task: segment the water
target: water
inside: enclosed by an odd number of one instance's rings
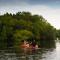
[[[22,50],[16,51],[12,49],[13,50],[0,50],[0,60],[60,60],[60,42],[58,41],[56,41],[56,49],[55,47],[53,48],[41,48],[34,50],[35,49],[28,50],[24,49],[26,50]]]

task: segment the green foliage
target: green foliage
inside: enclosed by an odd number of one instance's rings
[[[44,41],[46,42],[48,40],[54,40],[56,37],[56,29],[52,26],[41,16],[37,15],[33,15],[29,12],[19,12],[15,14],[11,14],[7,13],[3,15],[0,16],[0,47],[4,46],[3,47],[3,48],[8,46],[8,47],[12,45],[19,45],[19,42],[20,44],[22,40],[28,40],[33,41],[35,38],[35,40],[38,44],[39,46],[43,40]],[[60,36],[58,34],[59,30],[57,33],[57,36]]]
[[[16,22],[16,26],[19,26],[21,28],[19,29],[24,29],[31,30],[32,28],[32,22],[23,20],[22,19]]]
[[[56,36],[60,41],[60,29],[58,30],[56,30]]]
[[[33,36],[32,32],[31,32],[27,30],[16,30],[14,34],[15,45],[16,43],[17,45],[21,43],[20,42],[23,40],[26,40]]]

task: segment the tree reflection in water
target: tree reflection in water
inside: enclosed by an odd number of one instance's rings
[[[10,49],[4,51],[4,49],[0,54],[0,60],[48,60],[46,59],[51,60],[50,58],[53,58],[55,55],[55,51],[56,53],[55,48],[55,42],[51,40],[48,45],[47,43],[49,42],[46,42],[46,45],[44,43],[43,48],[35,49],[21,49],[21,48],[15,51],[13,48],[12,50]]]

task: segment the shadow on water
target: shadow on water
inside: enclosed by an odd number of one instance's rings
[[[44,48],[38,48],[38,49],[18,49],[18,50],[16,50],[12,48],[6,50],[0,50],[0,60],[43,60],[44,59],[45,60],[46,56],[47,56],[53,53],[52,52],[54,52],[55,51],[55,44],[53,44],[53,42],[49,42],[50,43],[46,42],[46,45],[45,44],[43,45],[44,46]],[[47,45],[49,45],[47,46]],[[48,44],[47,44],[48,43]],[[48,58],[47,58],[48,59]]]

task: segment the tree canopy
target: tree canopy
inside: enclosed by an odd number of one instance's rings
[[[4,46],[2,47],[6,46],[5,47],[9,45],[9,46],[14,45],[14,43],[18,45],[21,41],[22,40],[28,40],[33,41],[34,40],[40,45],[42,40],[46,40],[44,41],[50,40],[54,40],[56,37],[56,29],[52,26],[51,25],[51,24],[46,21],[48,20],[44,20],[46,19],[42,17],[44,16],[37,15],[33,15],[29,12],[19,12],[15,14],[13,14],[9,13],[11,14],[7,13],[3,15],[0,15],[0,47]]]

